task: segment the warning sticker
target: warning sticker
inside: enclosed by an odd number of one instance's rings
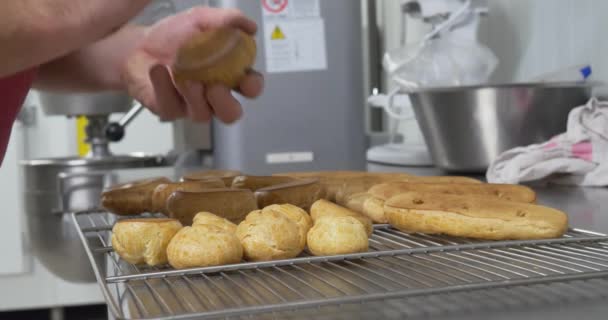
[[[283,32],[279,26],[277,24],[274,29],[271,35],[271,40],[285,40],[286,38]]]
[[[320,15],[320,5],[319,0],[261,0],[264,16],[264,37],[266,64],[267,72],[272,73],[302,71],[322,70],[327,69],[327,59],[324,21]]]
[[[262,0],[263,15],[267,17],[288,17],[292,18],[303,17],[320,17],[320,0]]]

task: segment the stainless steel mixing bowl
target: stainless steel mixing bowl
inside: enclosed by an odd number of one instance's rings
[[[483,172],[498,155],[511,148],[542,142],[566,130],[568,114],[573,108],[585,104],[590,97],[593,83],[521,83],[513,84],[426,89],[409,93],[417,119],[435,164],[441,169],[454,172]]]
[[[115,169],[157,168],[166,165],[164,158],[160,157],[137,154],[125,156],[116,156],[105,158],[55,158],[22,161],[24,183],[23,198],[30,244],[34,253],[41,263],[54,274],[67,281],[79,283],[94,282],[95,278],[71,218],[65,213],[99,207],[100,195],[104,187],[107,173]]]

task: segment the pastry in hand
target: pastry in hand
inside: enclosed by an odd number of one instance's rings
[[[309,250],[312,254],[317,256],[332,255],[366,252],[369,246],[369,239],[364,225],[357,219],[351,216],[325,216],[316,220],[314,225],[307,235],[307,241]]]
[[[167,263],[166,249],[170,241],[173,237],[182,227],[179,221],[172,219],[125,219],[119,221],[113,226],[111,240],[114,251],[124,260],[134,265],[146,264],[152,266],[161,265]]]
[[[177,82],[189,80],[209,85],[214,84],[221,84],[231,88],[236,89],[243,78],[255,62],[257,51],[255,40],[252,36],[237,28],[219,28],[201,32],[193,37],[183,46],[178,51],[175,62],[172,68],[174,77]]]
[[[245,258],[250,261],[265,261],[294,258],[300,254],[304,249],[301,242],[299,225],[294,221],[282,213],[274,211],[268,211],[256,210],[247,215],[246,219],[238,225],[236,234],[242,244]]]
[[[172,267],[179,269],[214,266],[238,263],[242,260],[242,248],[240,242],[234,234],[223,229],[212,225],[196,225],[191,227],[185,227],[178,232],[172,239],[167,248],[167,255],[169,263]]]

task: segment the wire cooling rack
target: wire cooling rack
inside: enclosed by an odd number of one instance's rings
[[[608,296],[608,235],[572,228],[563,238],[546,240],[484,242],[452,237],[405,233],[384,225],[376,225],[370,241],[370,250],[364,253],[325,257],[317,257],[304,254],[298,258],[277,261],[177,270],[167,267],[155,268],[134,266],[120,259],[110,246],[111,228],[117,217],[102,211],[84,211],[72,215],[112,315],[118,319],[213,319],[217,318],[320,319],[364,319],[372,317],[401,319],[406,316],[485,308],[493,308],[603,297]]]

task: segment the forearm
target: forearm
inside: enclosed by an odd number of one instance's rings
[[[142,38],[145,27],[128,25],[124,27],[115,33],[95,43],[73,53],[45,64],[40,67],[34,86],[39,89],[57,91],[88,91],[121,90],[125,89],[121,80],[120,71],[124,64],[124,60]]]
[[[48,62],[94,42],[110,34],[118,29],[144,8],[150,0],[88,0],[84,1],[64,0],[12,0],[10,1],[0,1],[0,53],[0,77],[12,74],[19,71]]]

